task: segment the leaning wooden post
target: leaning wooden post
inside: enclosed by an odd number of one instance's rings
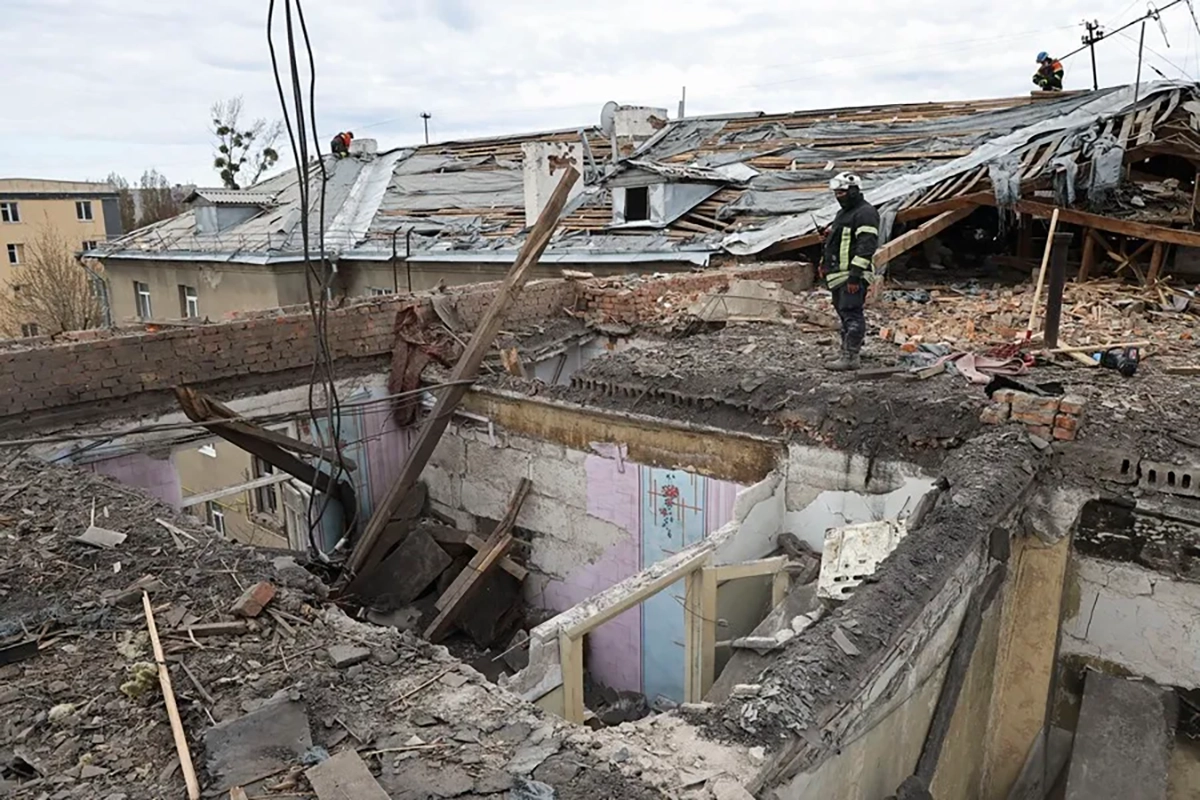
[[[1052,214],[1046,243],[1033,297],[1029,321],[1027,326],[1026,341],[1030,338],[1035,328],[1041,292],[1044,284],[1048,266],[1054,243],[1054,237],[1057,227],[1059,216],[1059,209],[1055,208]]]
[[[143,605],[159,678],[181,767],[186,783],[189,800],[199,800],[201,793],[199,784],[174,694],[170,676],[156,626],[151,603],[147,593],[143,591]]]
[[[1065,284],[1068,248],[1073,236],[1070,232],[1054,233],[1054,250],[1051,261],[1050,275],[1047,293],[1047,301],[1044,325],[1044,342],[1046,347],[1051,348],[1057,347]]]
[[[521,251],[448,378],[449,387],[439,393],[432,413],[425,422],[399,476],[375,510],[346,564],[344,583],[348,583],[366,567],[375,565],[385,554],[377,551],[376,544],[403,499],[415,485],[450,421],[454,410],[468,389],[466,382],[474,378],[500,329],[504,315],[527,281],[530,272],[548,245],[570,196],[570,192],[579,177],[579,171],[569,167],[532,228]]]

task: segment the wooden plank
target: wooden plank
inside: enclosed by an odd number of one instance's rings
[[[817,245],[822,242],[822,234],[814,232],[790,239],[783,240],[775,243],[762,251],[761,255],[766,256],[772,256]]]
[[[711,556],[711,548],[706,547],[659,577],[634,590],[614,604],[597,612],[574,626],[568,631],[571,636],[577,638],[583,635],[670,586],[704,565]]]
[[[353,461],[340,455],[332,445],[323,450],[320,446],[308,443],[269,429],[236,418],[240,416],[237,412],[213,397],[206,395],[200,395],[212,416],[231,420],[227,424],[229,428],[249,435],[292,452],[297,452],[330,461],[339,461],[347,471],[355,471],[358,467]]]
[[[163,695],[177,754],[184,777],[189,800],[199,800],[201,795],[199,782],[191,756],[181,717],[179,713],[168,667],[158,634],[149,594],[143,591],[142,596],[144,613]]]
[[[919,245],[974,212],[976,208],[970,206],[962,208],[946,211],[934,218],[888,242],[876,251],[873,260],[876,267],[885,265],[904,252]]]
[[[514,561],[510,557],[506,556],[500,559],[499,567],[522,583],[528,575],[527,569]],[[485,541],[476,535],[470,534],[467,538],[466,542],[468,546],[477,551],[482,551],[487,545]]]
[[[1052,354],[1087,353],[1090,352],[1099,352],[1115,348],[1146,347],[1150,346],[1151,342],[1147,340],[1140,340],[1138,341],[1114,342],[1102,344],[1075,346],[1055,348],[1047,351]]]
[[[1077,277],[1077,282],[1083,282],[1087,280],[1094,265],[1095,257],[1096,242],[1094,236],[1095,231],[1089,228],[1084,231],[1084,241],[1080,268]]]
[[[715,662],[718,606],[717,597],[717,582],[715,572],[711,569],[706,567],[699,570],[701,577],[701,607],[699,612],[701,625],[700,654],[701,668],[700,700],[705,697],[715,681]]]
[[[776,574],[786,566],[787,556],[779,556],[731,565],[720,565],[713,568],[718,584],[732,580],[755,577],[759,577]]]
[[[477,535],[469,532],[442,525],[424,525],[420,528],[429,533],[433,540],[444,548],[453,556],[461,554],[468,548],[478,551],[487,548],[487,543]],[[499,563],[499,567],[519,581],[524,581],[528,575],[527,569],[506,556]]]
[[[573,187],[579,177],[579,171],[569,167],[530,231],[517,258],[448,378],[449,388],[440,393],[432,414],[427,418],[398,478],[377,506],[347,562],[343,587],[366,569],[375,567],[387,552],[377,552],[376,543],[397,508],[416,483],[450,421],[454,410],[467,391],[466,382],[475,377],[500,329],[504,315],[522,289],[553,235]]]
[[[684,603],[684,623],[685,631],[684,654],[686,669],[685,673],[684,702],[695,703],[702,701],[703,667],[702,648],[703,628],[703,616],[700,609],[703,604],[703,579],[704,569],[698,569],[687,576]]]
[[[580,724],[584,722],[585,711],[584,702],[583,646],[582,637],[573,637],[565,630],[559,633],[560,658],[564,695],[564,718],[569,722]]]
[[[790,588],[790,575],[786,570],[782,570],[774,574],[772,586],[772,608],[776,607],[785,601]]]
[[[994,197],[991,192],[976,192],[927,205],[917,205],[904,211],[897,215],[897,222],[910,222],[937,216],[948,211],[976,205],[987,205],[989,197],[994,205]]]
[[[443,593],[441,611],[425,632],[425,638],[435,643],[445,636],[465,602],[481,588],[483,576],[503,558],[513,543],[511,532],[522,505],[531,488],[530,479],[522,478],[510,501],[506,514],[486,542],[487,548],[476,553],[467,566]]]
[[[1016,203],[1017,210],[1041,218],[1050,218],[1055,211],[1059,211],[1061,222],[1146,240],[1191,247],[1200,247],[1200,232],[1176,229],[1154,224],[1122,220],[1072,209],[1060,208],[1033,201],[1021,200]],[[995,205],[995,198],[988,196],[976,202],[981,205]]]
[[[305,775],[319,800],[389,800],[389,796],[372,775],[367,765],[353,749],[346,749],[305,771]]]
[[[292,479],[291,475],[284,473],[278,474],[266,475],[251,481],[233,486],[183,498],[180,508],[188,508],[232,495],[285,482]]]
[[[1031,313],[1024,340],[1029,341],[1036,322],[1039,302],[1054,242],[1054,236],[1059,219],[1059,212],[1057,208],[1052,215],[1049,230],[1032,302]]]
[[[1154,285],[1158,280],[1164,263],[1166,258],[1167,245],[1162,242],[1155,242],[1150,265],[1146,278],[1147,285]]]

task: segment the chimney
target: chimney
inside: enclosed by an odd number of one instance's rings
[[[526,227],[533,225],[568,167],[572,166],[584,174],[584,158],[582,142],[526,142],[522,144],[523,160],[523,177]],[[583,181],[577,181],[568,198],[573,198],[583,190]]]
[[[627,156],[639,145],[654,136],[667,125],[669,117],[668,109],[660,108],[622,105],[616,108],[613,118],[613,135],[621,156]]]
[[[377,154],[378,150],[377,140],[369,138],[359,139],[355,138],[351,142],[349,150],[350,155],[364,157],[368,159],[372,158]]]

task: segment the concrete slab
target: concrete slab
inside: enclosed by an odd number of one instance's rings
[[[416,529],[410,533],[393,553],[363,580],[355,590],[359,597],[378,611],[389,611],[410,604],[428,589],[451,564],[452,559],[427,531]]]
[[[286,693],[275,697],[253,712],[207,729],[204,738],[208,772],[214,777],[214,784],[225,791],[237,785],[248,786],[294,763],[313,746],[306,709],[303,703],[290,700]]]
[[[342,800],[347,797],[356,800],[390,800],[389,796],[374,778],[366,765],[354,750],[344,750],[318,765],[307,770],[305,774],[317,795],[318,800]]]
[[[1154,684],[1111,677],[1097,672],[1088,672],[1064,800],[1166,800],[1177,712],[1176,700],[1173,694]]]

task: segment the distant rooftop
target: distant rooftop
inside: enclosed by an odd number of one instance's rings
[[[100,194],[116,194],[115,188],[110,184],[103,182],[68,181],[45,179],[21,178],[0,178],[0,195],[26,195],[33,196],[45,194],[87,194],[91,195]]]

